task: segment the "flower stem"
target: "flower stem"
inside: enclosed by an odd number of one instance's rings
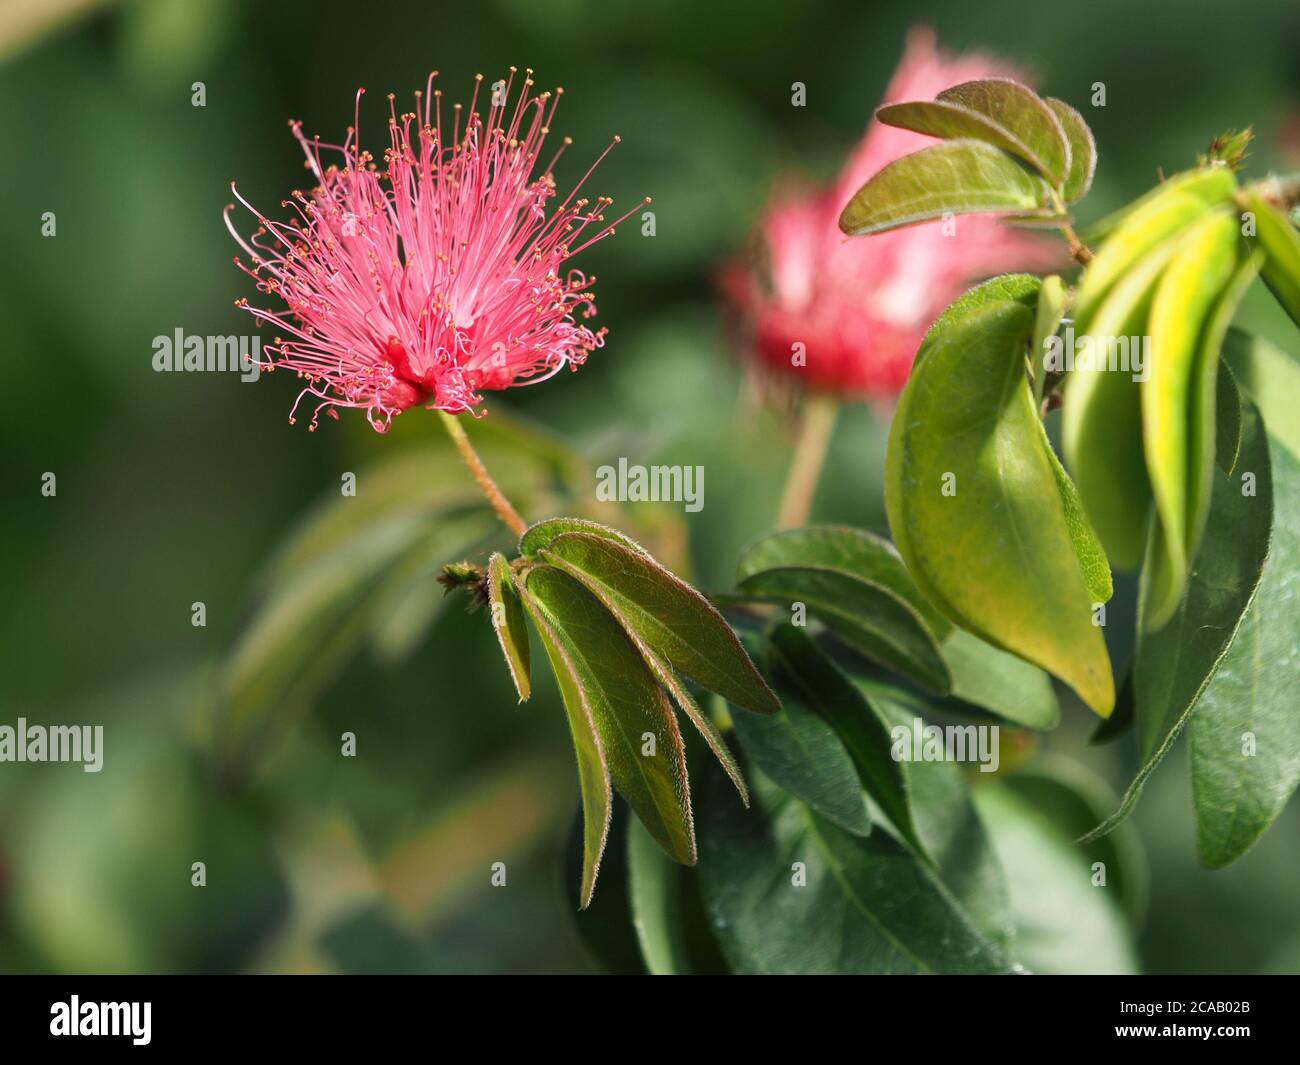
[[[516,535],[522,535],[527,527],[526,523],[507,499],[490,475],[474,448],[457,417],[444,411],[439,411],[443,424],[479,487],[501,521]]]
[[[838,401],[829,395],[812,393],[805,400],[800,428],[790,469],[784,488],[777,520],[777,528],[793,528],[807,523],[815,491],[826,456],[839,408]]]

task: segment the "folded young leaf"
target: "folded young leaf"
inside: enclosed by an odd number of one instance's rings
[[[1229,285],[1239,268],[1239,232],[1236,217],[1227,209],[1215,210],[1196,222],[1181,240],[1157,286],[1148,323],[1151,345],[1149,375],[1140,388],[1145,453],[1159,527],[1147,559],[1154,568],[1147,583],[1146,623],[1158,627],[1173,615],[1183,592],[1208,500],[1208,480],[1212,463],[1213,427],[1201,424],[1213,418],[1213,372],[1220,343],[1242,288]],[[1226,292],[1225,313],[1215,314]],[[1212,351],[1201,352],[1203,338]]]
[[[1055,188],[1061,188],[1071,172],[1072,157],[1071,144],[1055,110],[1024,84],[1008,79],[995,78],[962,83],[940,92],[938,102],[957,105],[986,117],[1028,148],[1031,156],[1028,160]]]
[[[928,147],[887,164],[856,192],[839,217],[839,229],[850,235],[865,235],[934,220],[945,215],[999,212],[1031,213],[1044,207],[1045,191],[1042,180],[1024,165],[1000,149],[976,140],[956,140]]]
[[[1255,240],[1266,256],[1261,272],[1266,283],[1280,304],[1295,322],[1300,326],[1300,233],[1287,217],[1262,199],[1255,191],[1245,191],[1246,204],[1254,215],[1256,235]]]
[[[1085,196],[1091,187],[1097,160],[1096,144],[1091,129],[1078,111],[1063,101],[1048,97],[1043,100],[1053,111],[1060,122],[1071,149],[1071,165],[1062,190],[1064,203],[1071,204],[1077,202]]]
[[[526,529],[520,540],[519,546],[520,552],[525,558],[534,559],[558,537],[567,533],[576,532],[611,540],[639,554],[646,554],[645,549],[629,537],[615,529],[596,522],[578,518],[552,518],[538,522]]]
[[[541,557],[570,576],[598,598],[623,625],[675,669],[738,706],[759,713],[775,713],[780,704],[750,660],[735,635],[708,600],[646,554],[618,542],[583,531],[562,533],[540,552]]]
[[[583,822],[583,862],[580,892],[580,908],[585,909],[590,905],[611,822],[612,792],[608,761],[593,707],[576,662],[547,614],[521,581],[511,574],[517,593],[537,631],[552,667],[566,712],[577,758]]]
[[[1101,716],[1109,715],[1114,697],[1109,661],[1071,535],[1051,456],[1047,454],[1025,371],[1026,350],[1033,330],[1039,282],[1026,274],[999,278],[974,289],[946,311],[926,337],[892,422],[886,465],[886,503],[893,537],[910,572],[929,600],[966,629],[1064,679]]]
[[[531,602],[548,627],[543,640],[552,640],[563,653],[556,670],[558,679],[563,670],[586,704],[603,748],[612,782],[666,853],[683,864],[693,864],[697,856],[683,741],[668,699],[618,622],[592,594],[566,574],[543,565],[530,570],[524,581],[525,603]]]
[[[1253,405],[1246,404],[1242,414],[1242,443],[1237,472],[1252,475],[1225,477],[1215,468],[1210,517],[1187,591],[1171,621],[1158,631],[1142,626],[1133,664],[1134,711],[1140,766],[1116,811],[1083,839],[1088,841],[1112,829],[1129,815],[1149,777],[1172,746],[1232,642],[1258,586],[1269,549],[1274,505],[1269,451],[1261,419]],[[1146,610],[1148,571],[1144,569],[1139,611]]]
[[[490,558],[487,573],[487,583],[491,621],[521,702],[527,701],[531,694],[530,675],[530,651],[523,608],[514,585],[509,564],[503,555],[495,552]]]

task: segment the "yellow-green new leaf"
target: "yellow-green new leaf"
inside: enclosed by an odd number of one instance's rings
[[[1262,199],[1256,192],[1246,192],[1246,202],[1254,216],[1256,240],[1267,256],[1261,270],[1263,278],[1278,301],[1296,323],[1300,325],[1300,234],[1286,216]]]
[[[1114,703],[1113,677],[1101,631],[1094,623],[1091,596],[1073,546],[1066,510],[1034,406],[1025,369],[1026,350],[1033,332],[1039,281],[1026,275],[1012,275],[978,286],[947,310],[927,335],[897,409],[890,434],[886,471],[886,505],[895,542],[914,579],[932,602],[965,628],[1065,680],[1098,715],[1108,716]]]
[[[1202,387],[1197,387],[1198,363],[1214,366],[1199,355],[1201,342],[1216,306],[1238,267],[1239,231],[1236,216],[1229,210],[1216,210],[1197,222],[1181,241],[1156,289],[1148,324],[1152,366],[1140,389],[1145,453],[1159,527],[1150,561],[1155,567],[1148,585],[1147,622],[1158,627],[1171,617],[1181,597],[1208,502],[1209,467],[1199,452],[1212,447],[1213,433],[1203,443],[1192,425],[1201,418],[1213,419],[1213,377]],[[1215,359],[1227,324],[1225,320],[1213,340]],[[1196,401],[1197,392],[1209,395],[1209,406]],[[1194,467],[1192,450],[1195,443],[1199,453]]]

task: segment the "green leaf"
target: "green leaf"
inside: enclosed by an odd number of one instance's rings
[[[756,543],[741,557],[737,584],[746,594],[783,603],[801,602],[839,637],[866,656],[889,666],[930,690],[942,695],[951,689],[951,677],[939,651],[938,640],[952,629],[951,623],[922,597],[891,544],[864,531],[840,527],[816,527],[779,532]]]
[[[1264,251],[1266,257],[1261,270],[1263,278],[1279,303],[1296,323],[1300,326],[1300,235],[1287,217],[1264,200],[1255,192],[1248,190],[1244,193],[1247,205],[1255,216],[1256,242]]]
[[[509,564],[503,555],[495,552],[488,561],[487,580],[491,620],[521,702],[530,697],[530,651],[523,609],[513,582]]]
[[[892,422],[886,466],[886,505],[895,542],[914,579],[930,601],[968,630],[1064,679],[1101,717],[1109,714],[1114,697],[1109,661],[1099,628],[1092,623],[1091,598],[1072,544],[1070,527],[1026,378],[1026,347],[1032,334],[1039,283],[1027,275],[1001,277],[974,289],[946,311],[926,336]]]
[[[937,98],[939,102],[955,104],[987,117],[1028,148],[1030,155],[1027,159],[1054,187],[1061,188],[1071,170],[1071,146],[1057,113],[1029,88],[1013,80],[997,78],[966,82],[944,90]]]
[[[1274,509],[1272,540],[1255,597],[1247,607],[1236,633],[1197,703],[1189,727],[1199,852],[1203,862],[1212,868],[1221,868],[1248,850],[1277,817],[1300,782],[1300,715],[1296,714],[1294,681],[1300,674],[1300,548],[1300,458],[1278,440],[1269,440]],[[1244,454],[1239,468],[1250,471]]]
[[[1263,339],[1237,329],[1230,329],[1225,339],[1222,353],[1241,389],[1250,395],[1264,417],[1268,432],[1284,444],[1294,453],[1300,453],[1300,419],[1295,416],[1300,407],[1300,366],[1294,358]]]
[[[1241,398],[1232,372],[1226,360],[1221,359],[1218,364],[1218,383],[1216,393],[1215,432],[1215,456],[1219,469],[1230,476],[1235,470],[1241,444]]]
[[[952,699],[939,705],[964,710],[963,704],[991,712],[1010,722],[1041,730],[1054,728],[1060,720],[1059,705],[1049,677],[1042,670],[1018,657],[997,648],[962,629],[954,628],[940,648],[953,676]]]
[[[565,891],[575,911],[573,919],[580,938],[595,959],[607,973],[615,975],[647,975],[647,970],[631,915],[628,845],[629,828],[635,825],[624,806],[613,810],[606,853],[601,863],[601,891],[584,907],[580,889],[568,874],[567,870],[582,863],[584,851],[584,817],[581,811],[572,819],[566,842],[564,870]],[[673,868],[681,868],[665,858],[664,862]]]
[[[974,800],[1008,876],[1016,923],[1016,956],[1033,972],[1047,974],[1132,974],[1138,970],[1135,952],[1116,892],[1094,886],[1087,856],[1070,842],[1069,828],[1053,818],[1039,796],[1021,795],[1014,789],[1014,776],[1006,783],[975,789]]]
[[[756,808],[742,814],[729,803],[715,801],[719,790],[729,787],[716,772],[706,785],[702,816],[700,881],[721,947],[734,969],[742,973],[985,973],[1013,971],[1004,951],[979,930],[929,866],[885,831],[862,837],[844,831],[758,774],[754,781]]]
[[[851,758],[862,786],[904,839],[924,855],[924,848],[912,819],[905,775],[901,764],[892,757],[890,730],[866,697],[811,640],[804,629],[784,623],[768,634],[774,661],[779,663],[780,674],[788,679],[808,706],[831,726]]]
[[[560,536],[576,532],[613,541],[637,553],[646,554],[645,549],[633,540],[617,530],[593,521],[576,518],[553,518],[538,522],[528,528],[521,537],[519,544],[520,553],[526,558],[535,559]]]
[[[1169,179],[1131,206],[1112,224],[1104,242],[1083,274],[1076,297],[1074,313],[1079,332],[1083,333],[1102,300],[1116,283],[1164,242],[1182,231],[1213,208],[1229,202],[1237,186],[1232,171],[1224,165],[1212,165],[1184,172]]]
[[[947,140],[965,138],[980,141],[1013,154],[1046,176],[1052,168],[1033,149],[999,121],[959,103],[940,99],[933,102],[907,102],[887,105],[877,109],[876,118],[884,124]],[[1059,150],[1059,143],[1050,146]]]
[[[950,214],[1002,212],[1034,212],[1042,207],[1044,191],[1041,179],[1002,150],[976,140],[956,140],[928,147],[887,164],[856,192],[839,217],[839,229],[850,235],[865,235],[925,222]]]
[[[1268,551],[1273,509],[1273,492],[1267,443],[1259,415],[1253,406],[1244,406],[1242,417],[1242,444],[1238,470],[1254,474],[1255,496],[1244,495],[1241,477],[1226,478],[1215,469],[1210,517],[1185,595],[1172,620],[1162,629],[1143,632],[1139,637],[1133,668],[1135,720],[1140,767],[1115,812],[1084,838],[1090,841],[1115,827],[1130,813],[1149,777],[1172,746],[1232,642],[1258,586]],[[1145,609],[1145,570],[1139,611]]]
[[[758,713],[774,713],[780,706],[724,619],[702,595],[651,558],[620,543],[585,532],[565,532],[539,553],[548,563],[564,571],[595,595],[629,632],[677,670],[736,705]]]
[[[582,910],[590,906],[610,827],[612,808],[612,797],[609,765],[600,730],[597,725],[595,704],[599,698],[599,691],[589,691],[577,660],[547,613],[516,577],[515,587],[547,653],[564,704],[577,757],[583,821],[583,862],[579,897]]]
[[[830,821],[856,835],[870,834],[871,823],[854,762],[839,737],[779,658],[771,656],[769,671],[782,696],[781,711],[769,716],[734,714],[732,724],[751,763],[759,767],[778,785],[799,798]]]
[[[1070,146],[1071,165],[1062,190],[1064,203],[1071,204],[1083,198],[1091,188],[1097,160],[1096,144],[1091,129],[1078,111],[1064,101],[1048,97],[1043,100],[1052,110],[1060,122]]]
[[[1104,603],[1109,601],[1113,593],[1112,575],[1108,559],[1099,538],[1088,517],[1078,490],[1053,450],[1044,425],[1039,421],[1042,448],[1050,460],[1072,546],[1080,567],[1084,582],[1093,603]]]
[[[1056,336],[1062,323],[1067,303],[1067,291],[1061,278],[1055,274],[1042,279],[1037,305],[1032,345],[1030,351],[1033,382],[1034,409],[1041,409],[1042,401],[1046,391],[1048,372],[1045,361],[1051,339]]]
[[[544,565],[530,570],[524,579],[525,601],[535,603],[534,619],[544,617],[548,636],[564,653],[562,661],[551,660],[559,678],[562,671],[575,683],[599,735],[613,783],[665,852],[682,864],[694,864],[696,851],[683,742],[667,698],[626,633],[601,602],[568,575]]]
[[[1238,269],[1238,229],[1235,217],[1227,210],[1212,212],[1196,223],[1184,237],[1156,287],[1148,325],[1151,344],[1149,376],[1140,389],[1145,453],[1159,527],[1149,559],[1155,568],[1149,578],[1145,622],[1157,628],[1171,617],[1180,600],[1208,502],[1208,481],[1213,463],[1213,427],[1202,424],[1214,415],[1213,376],[1220,341],[1236,304],[1230,295],[1223,304],[1227,314],[1220,316],[1215,309]],[[1212,351],[1202,351],[1202,338]]]

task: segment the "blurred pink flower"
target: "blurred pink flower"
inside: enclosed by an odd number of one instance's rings
[[[1014,269],[1046,269],[1061,263],[1057,248],[982,215],[956,219],[956,234],[945,236],[941,224],[927,224],[865,237],[845,237],[836,224],[841,210],[861,185],[887,163],[937,141],[923,135],[873,122],[832,187],[822,191],[783,190],[769,205],[759,223],[760,264],[733,262],[724,268],[721,281],[725,297],[742,315],[751,348],[764,366],[794,374],[810,388],[858,399],[890,397],[902,388],[921,340],[932,321],[972,280]],[[960,82],[993,76],[1024,78],[1007,64],[980,54],[953,56],[939,50],[932,30],[914,29],[881,103],[932,99],[942,90]],[[794,364],[795,344],[803,344],[805,365]]]
[[[290,368],[308,383],[298,398],[315,397],[311,429],[322,410],[337,418],[336,408],[363,408],[376,431],[386,431],[393,416],[417,404],[454,413],[472,410],[487,391],[540,382],[567,366],[577,368],[605,335],[577,322],[595,315],[591,277],[564,266],[568,259],[615,231],[601,213],[613,201],[575,197],[609,147],[562,202],[550,209],[557,192],[551,170],[569,139],[533,177],[562,89],[529,97],[533,72],[527,71],[518,97],[510,105],[515,69],[493,88],[485,119],[479,113],[480,75],[466,116],[459,103],[444,117],[440,90],[416,93],[416,113],[396,114],[390,93],[389,145],[380,171],[359,144],[359,115],[341,147],[306,139],[298,122],[290,122],[318,185],[307,194],[297,190],[283,204],[299,214],[288,224],[271,221],[236,194],[260,225],[247,242],[236,232],[226,208],[226,225],[252,262],[236,264],[256,280],[259,291],[283,299],[287,310],[268,310],[237,303],[282,333],[266,349],[273,356],[264,366]],[[322,151],[339,153],[337,166],[322,162]]]

